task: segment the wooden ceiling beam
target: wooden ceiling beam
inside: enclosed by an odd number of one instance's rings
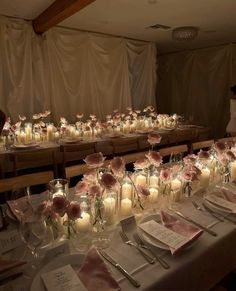
[[[44,11],[36,18],[32,22],[35,33],[40,34],[44,33],[46,31],[50,28],[54,26],[77,12],[82,9],[96,0],[57,0],[54,2]]]

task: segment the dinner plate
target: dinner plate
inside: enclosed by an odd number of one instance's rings
[[[108,138],[117,138],[122,137],[125,135],[121,133],[110,133],[112,134],[107,134],[103,135],[103,137]]]
[[[147,134],[153,132],[153,129],[147,129],[145,130],[137,130],[134,132],[141,134]]]
[[[223,193],[219,190],[217,190],[212,193],[208,193],[203,197],[205,201],[211,210],[216,211],[220,213],[224,213],[229,214],[227,213],[232,213],[232,211],[231,210],[224,207],[221,207],[220,205],[212,203],[212,202],[207,199],[207,196],[211,194],[214,194],[222,198],[224,198]]]
[[[82,264],[85,256],[81,254],[68,254],[70,255],[66,255],[60,256],[54,259],[54,260],[47,264],[42,268],[41,268],[34,278],[32,283],[31,286],[31,291],[46,291],[46,289],[41,278],[41,274],[46,273],[51,271],[69,264],[77,272]]]
[[[27,149],[33,149],[39,147],[39,144],[35,143],[30,143],[28,144],[15,144],[11,145],[11,148],[14,149],[22,150]]]
[[[159,248],[165,250],[169,250],[169,248],[168,246],[149,235],[144,231],[141,228],[137,227],[137,231],[140,236],[144,241],[153,246],[157,248]],[[139,223],[140,224],[141,224],[148,221],[153,220],[159,223],[161,222],[161,219],[159,214],[152,214],[154,215],[147,216],[141,219]]]

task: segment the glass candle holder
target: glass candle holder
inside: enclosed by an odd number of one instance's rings
[[[103,196],[103,215],[104,219],[106,222],[106,224],[111,225],[116,223],[117,222],[118,206],[118,192],[114,190],[109,190],[111,191],[106,190]]]
[[[68,193],[68,189],[69,181],[65,179],[55,179],[51,181],[50,180],[49,184],[51,196],[51,198],[53,198],[57,196],[62,196],[67,197]]]
[[[145,187],[147,183],[147,174],[143,171],[137,171],[135,175],[135,185],[138,186],[138,185],[143,186]]]

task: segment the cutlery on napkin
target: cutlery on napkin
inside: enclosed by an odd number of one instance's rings
[[[95,247],[91,247],[78,273],[78,275],[80,279],[84,285],[88,290],[89,291],[105,291],[103,290],[116,291],[121,290],[121,289],[117,282],[112,276],[106,265],[101,257],[97,251]]]

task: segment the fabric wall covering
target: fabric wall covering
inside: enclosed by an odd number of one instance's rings
[[[74,122],[78,113],[84,113],[86,117],[91,113],[95,114],[100,118],[105,118],[106,114],[110,114],[115,108],[124,112],[128,106],[141,109],[148,105],[155,106],[156,94],[156,44],[130,40],[119,37],[114,37],[66,29],[57,27],[50,30],[42,36],[35,35],[30,22],[0,17],[0,106],[15,122],[18,118],[18,114],[25,115],[29,118],[34,113],[38,113],[47,109],[51,109],[53,121],[57,122],[60,116],[66,117],[69,121]]]
[[[158,84],[157,89],[158,111],[169,113],[175,112],[182,114],[191,119],[194,119],[211,127],[213,136],[217,138],[223,136],[229,119],[229,108],[231,93],[229,89],[232,84],[236,84],[236,44],[231,44],[218,47],[181,52],[160,56],[158,56]]]

